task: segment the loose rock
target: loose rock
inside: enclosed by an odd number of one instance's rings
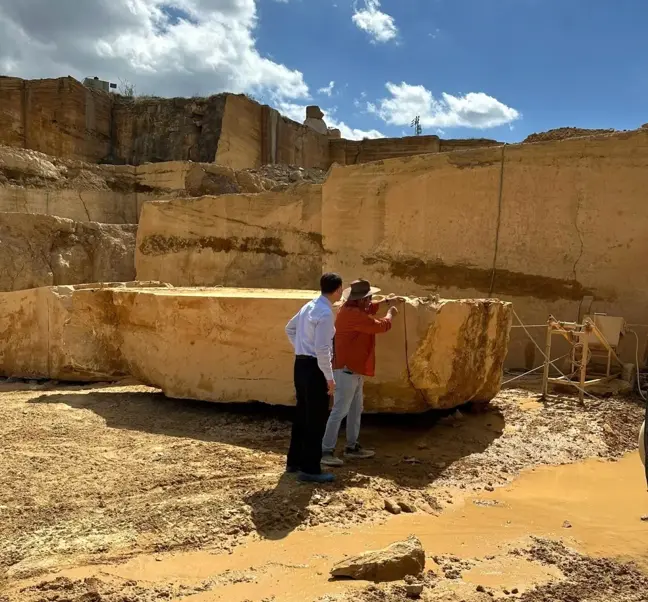
[[[370,551],[354,557],[343,560],[332,568],[331,573],[332,577],[346,577],[377,582],[401,580],[408,575],[421,575],[425,565],[425,554],[421,542],[415,536],[410,536],[407,540],[394,543],[382,550]]]
[[[399,504],[394,500],[388,498],[384,500],[384,506],[387,511],[395,515],[400,514],[402,510]]]
[[[398,504],[402,511],[406,513],[412,513],[416,512],[417,509],[415,505],[408,502],[406,501],[400,500],[399,499]]]
[[[410,583],[405,585],[406,592],[409,598],[419,598],[422,593],[424,588],[424,583]]]

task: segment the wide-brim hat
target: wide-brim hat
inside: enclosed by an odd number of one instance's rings
[[[343,292],[343,298],[347,301],[360,300],[372,296],[380,291],[381,289],[371,286],[369,281],[363,279],[359,279],[351,283],[350,287]]]

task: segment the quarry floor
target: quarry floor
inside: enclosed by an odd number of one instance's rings
[[[328,580],[329,568],[343,556],[381,547],[415,533],[428,553],[423,600],[476,602],[500,599],[539,601],[645,601],[648,597],[648,523],[640,519],[648,513],[648,497],[635,443],[644,408],[632,399],[608,398],[580,407],[575,399],[564,395],[540,403],[535,392],[503,390],[486,413],[443,416],[368,416],[363,424],[363,444],[378,449],[375,460],[353,462],[338,470],[338,481],[330,487],[305,485],[282,473],[290,426],[290,409],[255,405],[222,405],[170,400],[153,389],[132,384],[79,386],[4,380],[0,388],[0,600],[27,602],[149,602],[161,600],[216,601],[332,601],[387,602],[407,599],[403,585]],[[385,511],[385,499],[403,502],[416,512],[394,516]]]

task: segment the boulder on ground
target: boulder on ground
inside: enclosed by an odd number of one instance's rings
[[[417,576],[421,574],[425,566],[425,554],[421,542],[415,536],[410,536],[407,540],[394,543],[382,550],[376,551],[370,551],[341,561],[332,568],[331,575],[338,578],[344,577],[348,578],[378,582],[402,580],[409,575]]]
[[[26,291],[22,297],[13,293],[0,294],[0,375],[89,380],[129,374],[145,383],[162,389],[169,397],[222,402],[259,401],[272,404],[294,405],[293,365],[295,355],[284,332],[285,324],[315,293],[310,291],[251,289],[154,287],[145,285],[58,287]],[[486,401],[498,394],[510,323],[510,305],[497,301],[460,300],[430,301],[414,299],[403,305],[391,331],[379,337],[377,359],[377,376],[365,384],[365,409],[370,412],[410,413],[460,405],[469,400]]]

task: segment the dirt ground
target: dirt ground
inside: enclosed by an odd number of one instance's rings
[[[579,407],[574,397],[560,396],[540,403],[536,394],[520,390],[502,391],[487,413],[415,416],[367,416],[363,426],[363,444],[379,450],[375,460],[347,463],[332,486],[307,486],[282,473],[290,426],[291,409],[254,405],[222,405],[170,400],[151,388],[139,386],[65,386],[55,383],[0,381],[0,567],[5,601],[146,602],[161,600],[264,600],[381,601],[406,600],[404,584],[380,585],[327,583],[324,574],[336,554],[359,547],[394,540],[401,530],[440,528],[429,536],[432,548],[444,549],[443,529],[499,511],[498,506],[516,509],[515,484],[520,473],[545,465],[567,465],[594,458],[606,461],[588,469],[594,485],[609,472],[610,494],[623,495],[615,485],[616,469],[633,471],[637,458],[620,458],[635,448],[644,406],[630,399],[608,398]],[[642,554],[607,559],[605,542],[590,555],[578,547],[579,538],[587,543],[590,531],[574,529],[574,546],[519,528],[500,541],[499,527],[482,533],[469,526],[464,534],[472,543],[452,557],[427,549],[430,567],[421,599],[476,602],[506,597],[532,602],[559,600],[598,602],[648,600],[648,579]],[[487,586],[491,562],[504,562],[502,573],[511,575],[517,562],[526,567],[516,589],[499,583]],[[322,565],[303,581],[304,592],[280,594],[280,583],[294,583],[306,568]],[[627,533],[636,528],[648,542],[648,526],[634,509]],[[414,513],[393,517],[385,508],[385,500],[400,502]],[[541,535],[545,510],[533,505],[528,512]],[[550,490],[558,475],[539,471],[547,479],[537,490]],[[307,554],[314,547],[309,563],[286,559]],[[646,492],[639,464],[635,486]],[[332,532],[325,553],[317,554],[317,547]],[[470,582],[464,571],[482,571]],[[542,578],[525,577],[528,566]],[[498,545],[497,551],[483,555],[485,547]],[[568,483],[579,478],[565,474]]]

